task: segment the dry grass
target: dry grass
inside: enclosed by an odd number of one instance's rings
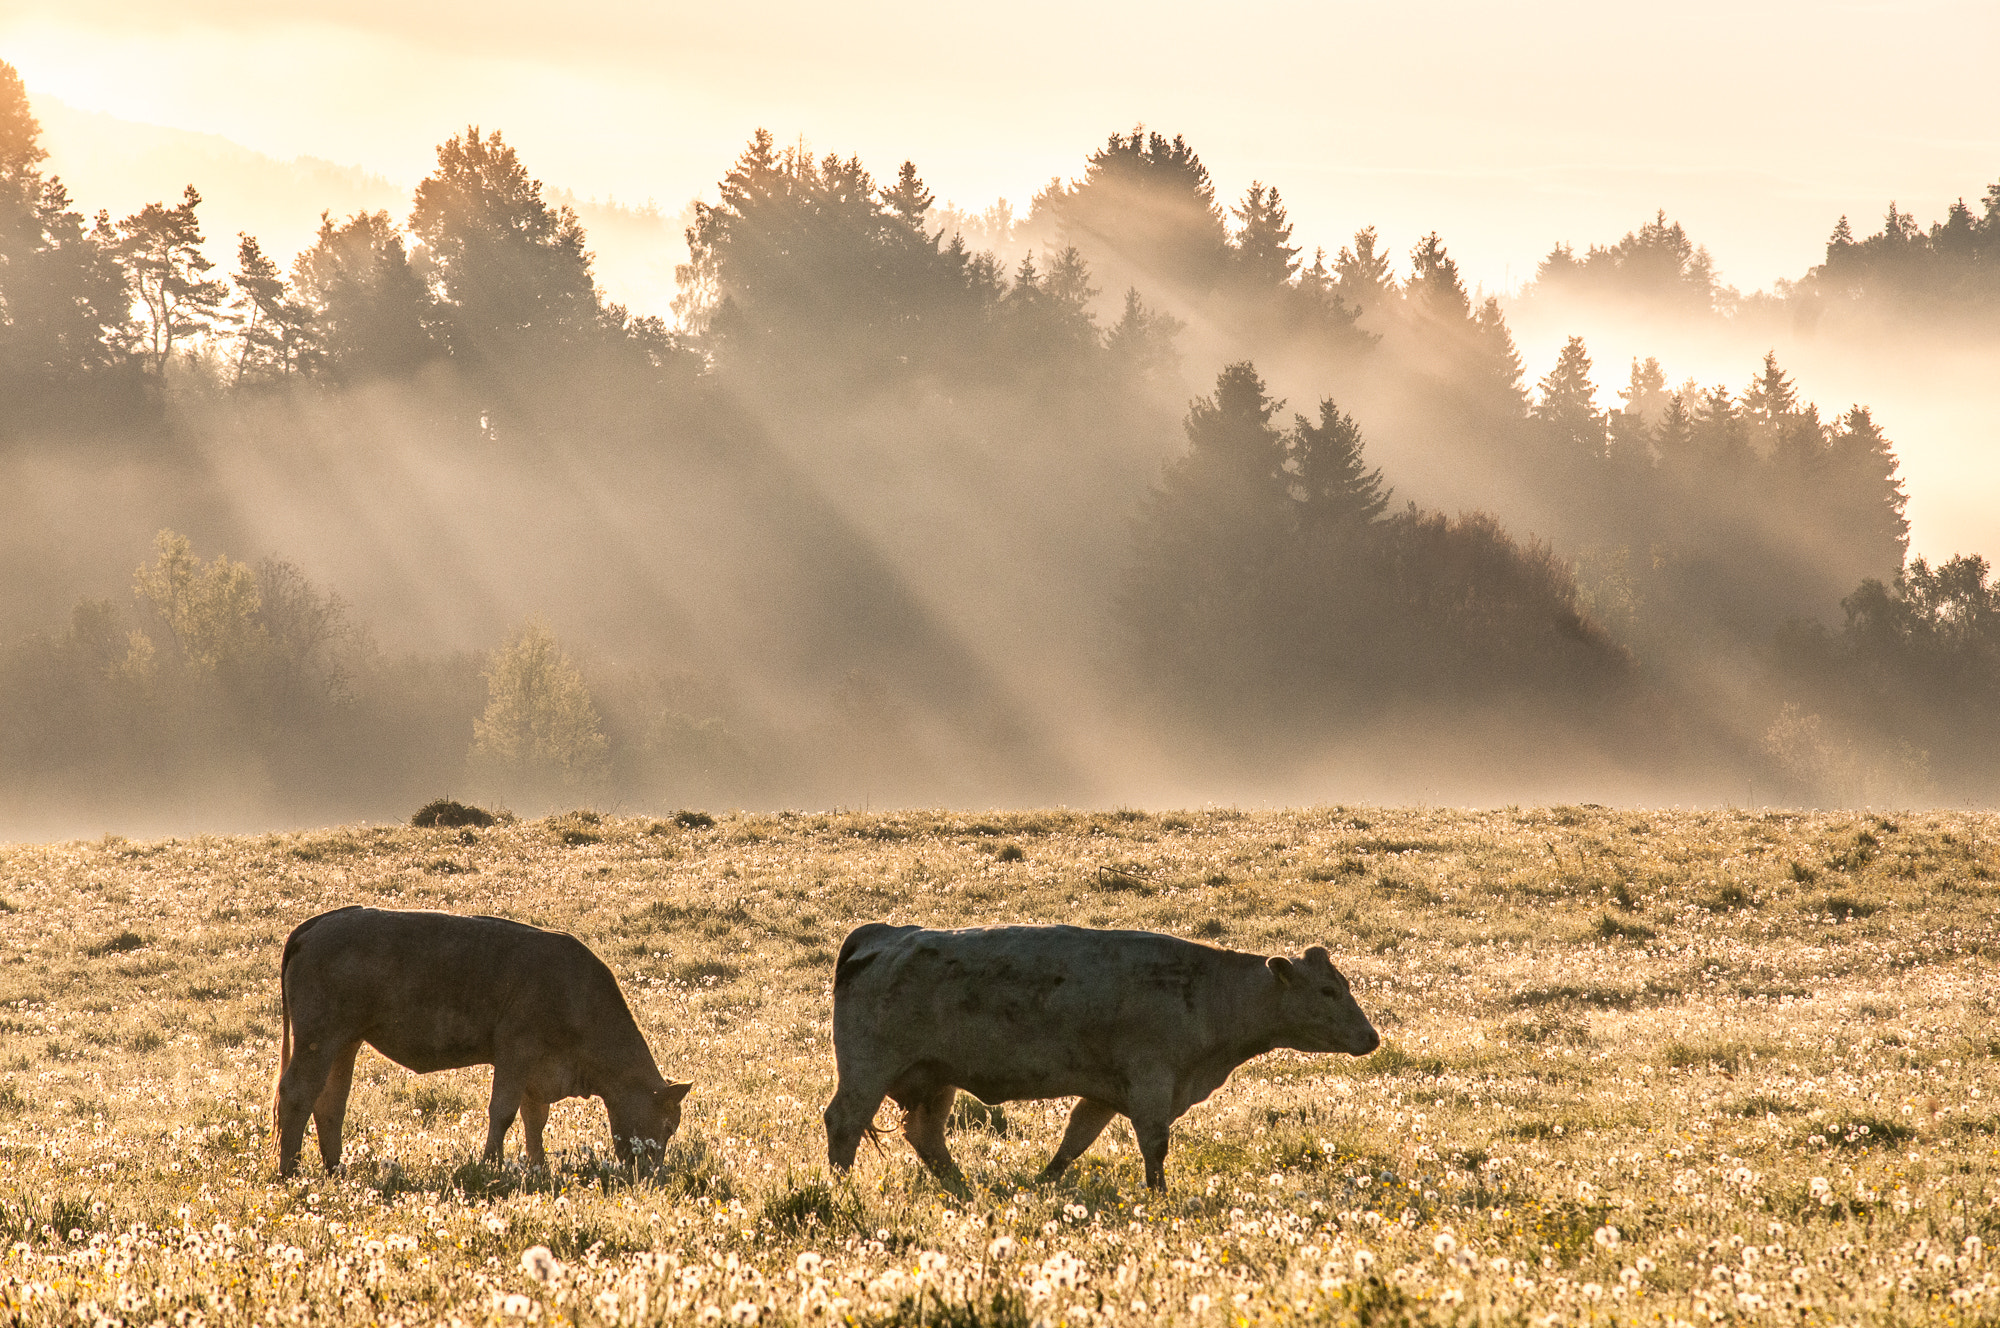
[[[818,1320],[931,1323],[1247,1323],[1292,1315],[1339,1323],[1554,1321],[1995,1322],[2000,1300],[1988,1246],[2000,1237],[2000,1026],[1995,1020],[2000,818],[1534,810],[1412,812],[1368,810],[725,816],[712,826],[577,815],[483,829],[352,828],[265,837],[0,848],[0,1312],[27,1323]],[[1122,1122],[1058,1187],[1029,1181],[1056,1144],[1065,1104],[1014,1104],[1001,1123],[967,1111],[953,1145],[979,1193],[963,1205],[939,1190],[898,1140],[843,1181],[826,1176],[818,1110],[832,1089],[827,1021],[830,960],[847,928],[873,918],[951,926],[1020,919],[1147,927],[1267,952],[1329,944],[1389,1041],[1363,1062],[1280,1053],[1256,1061],[1176,1128],[1167,1199],[1150,1197]],[[578,933],[615,968],[666,1072],[698,1081],[685,1127],[659,1177],[633,1184],[606,1166],[602,1108],[568,1102],[551,1119],[552,1173],[479,1167],[486,1073],[415,1077],[365,1051],[349,1116],[349,1176],[274,1180],[267,1122],[277,1031],[276,958],[285,932],[308,915],[350,902],[494,912]]]

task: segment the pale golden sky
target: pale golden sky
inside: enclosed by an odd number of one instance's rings
[[[1335,248],[1358,226],[1375,223],[1399,254],[1424,230],[1439,229],[1471,278],[1493,289],[1520,282],[1554,240],[1610,242],[1663,206],[1713,250],[1725,279],[1748,291],[1803,270],[1842,211],[1872,224],[1891,197],[1926,222],[2000,176],[2000,119],[1991,106],[1991,63],[2000,49],[2000,6],[1988,0],[1907,3],[1475,4],[1027,3],[982,10],[924,3],[652,4],[634,1],[293,4],[268,0],[190,0],[171,7],[129,0],[0,0],[0,51],[36,93],[121,117],[213,133],[282,159],[305,154],[363,166],[407,187],[428,169],[435,144],[469,122],[503,129],[539,176],[582,193],[678,207],[714,182],[756,126],[862,158],[881,176],[911,156],[941,198],[976,206],[1003,195],[1020,207],[1051,174],[1071,175],[1106,133],[1137,123],[1189,136],[1229,199],[1258,177],[1282,188],[1303,241]]]

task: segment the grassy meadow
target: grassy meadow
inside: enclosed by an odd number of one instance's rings
[[[1135,1324],[1388,1323],[2000,1323],[2000,817],[1545,809],[1463,811],[1324,808],[1286,812],[777,814],[653,820],[580,813],[477,830],[364,827],[250,837],[0,846],[0,1322],[37,1324],[578,1323]],[[953,926],[1024,920],[1151,928],[1268,954],[1327,944],[1386,1040],[1365,1060],[1278,1052],[1253,1062],[1176,1126],[1165,1198],[1147,1193],[1129,1127],[1120,1120],[1061,1184],[1036,1186],[1070,1104],[962,1105],[952,1146],[976,1190],[968,1202],[942,1191],[894,1135],[842,1180],[827,1175],[819,1111],[832,1090],[831,959],[848,928],[869,919]],[[353,902],[500,914],[578,934],[616,971],[665,1074],[697,1081],[684,1126],[657,1175],[635,1181],[614,1170],[601,1104],[559,1103],[550,1120],[551,1169],[496,1168],[479,1165],[489,1071],[416,1077],[364,1049],[347,1120],[347,1175],[325,1177],[311,1142],[293,1183],[275,1179],[269,1117],[279,1035],[278,956],[288,929],[312,914]]]

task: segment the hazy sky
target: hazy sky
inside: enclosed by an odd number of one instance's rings
[[[1440,230],[1470,277],[1491,289],[1520,282],[1554,240],[1610,242],[1663,206],[1712,249],[1725,279],[1748,291],[1803,271],[1842,211],[1872,224],[1891,197],[1926,222],[2000,175],[2000,117],[1992,113],[1989,63],[2000,46],[2000,6],[1988,0],[1905,3],[1478,4],[1446,0],[1416,9],[1378,4],[1023,3],[987,10],[922,3],[694,5],[627,0],[293,3],[286,0],[187,0],[171,7],[128,0],[0,0],[0,57],[17,65],[31,91],[120,117],[215,133],[281,159],[309,153],[411,184],[431,166],[434,145],[469,122],[503,129],[538,176],[582,194],[657,201],[670,211],[713,184],[756,126],[862,158],[880,177],[911,156],[941,198],[976,206],[1003,195],[1020,207],[1053,174],[1071,175],[1106,134],[1139,122],[1192,140],[1231,199],[1256,177],[1281,187],[1304,242],[1337,247],[1359,225],[1376,224],[1398,254],[1426,229]]]

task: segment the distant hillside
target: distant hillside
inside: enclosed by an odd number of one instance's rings
[[[45,169],[63,179],[78,207],[89,215],[102,207],[118,218],[157,200],[176,201],[185,185],[193,182],[204,198],[202,214],[210,258],[222,263],[233,257],[234,239],[239,230],[256,235],[269,253],[287,258],[311,242],[322,210],[341,216],[384,208],[400,218],[408,210],[410,189],[362,169],[306,156],[283,162],[219,136],[124,120],[110,115],[77,109],[47,95],[34,95],[32,103],[50,157]]]

